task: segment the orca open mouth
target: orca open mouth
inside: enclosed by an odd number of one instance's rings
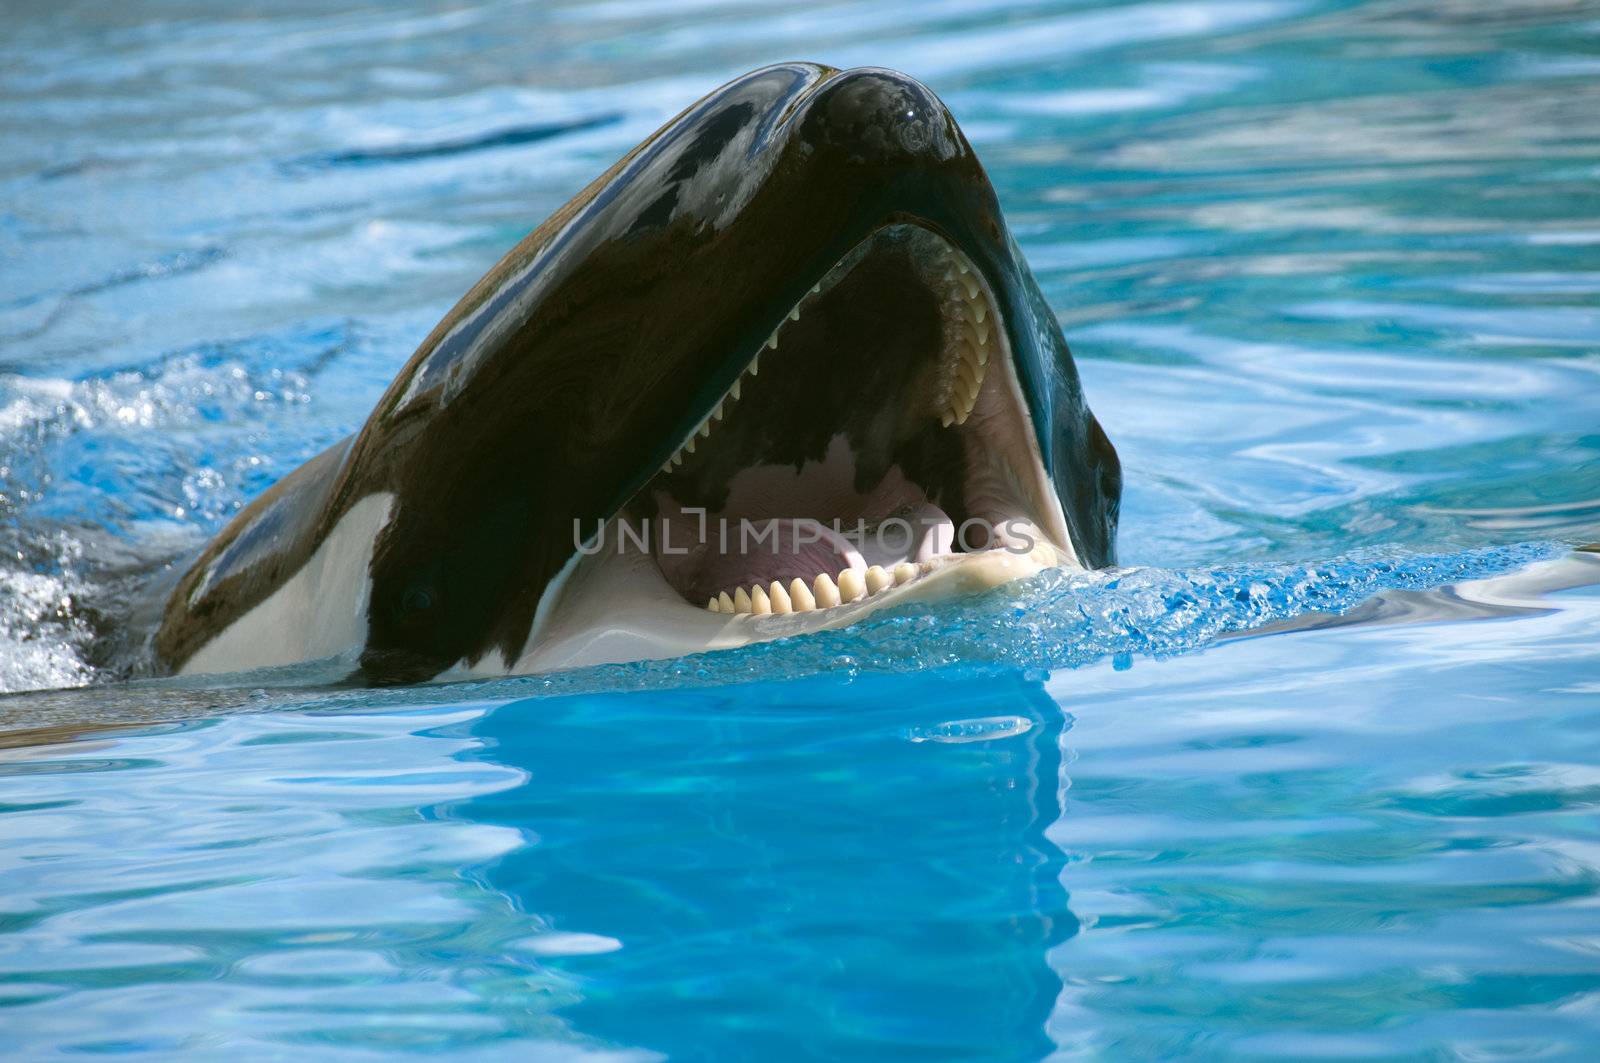
[[[606,660],[667,656],[839,626],[893,602],[971,593],[1051,566],[1076,563],[1055,488],[1045,470],[994,294],[978,269],[959,248],[925,227],[904,222],[879,229],[826,272],[770,333],[731,386],[684,436],[660,469],[608,523],[584,536],[577,555],[540,604],[535,657],[518,668],[569,666]]]

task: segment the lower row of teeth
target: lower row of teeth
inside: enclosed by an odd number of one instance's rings
[[[849,568],[840,572],[837,581],[827,573],[818,574],[809,586],[800,578],[793,579],[787,587],[775,580],[765,587],[759,584],[736,588],[731,594],[725,591],[709,600],[705,608],[712,612],[734,614],[783,614],[808,612],[858,601],[894,586],[910,582],[923,572],[921,565],[903,561],[889,570],[877,565],[862,569]]]

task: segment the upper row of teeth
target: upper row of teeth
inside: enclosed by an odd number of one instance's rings
[[[953,356],[950,361],[950,395],[941,414],[942,425],[964,424],[975,406],[992,350],[990,344],[992,317],[988,297],[965,258],[953,249],[945,248],[942,280],[946,289],[959,297],[953,301],[955,316],[952,340]]]
[[[983,382],[990,356],[991,314],[988,297],[963,255],[948,247],[944,249],[941,278],[946,290],[959,296],[954,302],[956,318],[953,341],[954,356],[951,360],[949,395],[941,412],[941,422],[945,427],[964,423],[971,414]],[[684,461],[685,455],[694,453],[699,441],[709,436],[714,425],[725,417],[728,410],[740,397],[745,376],[757,377],[761,356],[778,347],[781,330],[788,322],[798,320],[801,313],[798,303],[773,331],[737,380],[662,466],[662,472],[670,472]],[[821,292],[821,283],[812,286],[811,295]]]
[[[735,614],[790,614],[829,608],[863,599],[890,587],[907,583],[923,574],[923,566],[910,562],[901,562],[890,570],[876,565],[863,569],[847,568],[840,572],[837,581],[827,573],[819,573],[809,586],[800,578],[792,579],[787,588],[779,581],[773,581],[765,587],[759,584],[736,588],[731,594],[725,591],[708,600],[706,608],[712,612]]]
[[[797,304],[773,331],[745,369],[732,385],[729,390],[689,435],[687,439],[669,458],[662,466],[662,472],[670,472],[683,462],[685,455],[694,453],[699,440],[708,437],[714,424],[724,418],[728,410],[740,397],[746,376],[753,378],[758,375],[761,356],[778,347],[780,330],[790,321],[799,320],[801,307]],[[810,294],[817,294],[822,289],[820,282],[812,287]]]

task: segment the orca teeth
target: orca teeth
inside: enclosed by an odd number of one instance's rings
[[[717,422],[725,420],[733,405],[741,398],[745,374],[751,377],[757,376],[760,353],[758,352],[740,377],[736,379],[726,394],[716,402],[709,414],[701,421],[661,467],[661,473],[670,473],[684,461],[685,455],[694,453],[700,440],[708,438]],[[767,347],[775,348],[777,344],[777,332],[767,342]]]
[[[940,422],[945,427],[964,424],[973,411],[983,387],[991,352],[990,344],[994,309],[975,269],[961,252],[947,245],[943,250],[942,285],[947,295],[947,351],[945,371],[946,398],[940,411]]]
[[[791,601],[796,612],[812,611],[818,609],[818,604],[809,585],[803,580],[798,577],[791,581],[790,588]]]
[[[992,351],[996,310],[978,271],[961,251],[947,244],[929,261],[932,283],[944,293],[946,350],[940,373],[940,396],[937,415],[943,428],[964,425],[974,410],[983,390]],[[801,317],[806,301],[825,290],[826,280],[814,284],[807,296],[789,310],[726,393],[662,466],[661,471],[669,474],[684,461],[685,455],[694,453],[698,441],[707,438],[742,395],[746,377],[757,377],[762,355],[779,347],[783,327]]]
[[[738,587],[710,598],[705,607],[708,612],[741,615],[789,615],[823,610],[866,599],[893,587],[908,584],[933,568],[932,563],[900,562],[891,570],[875,565],[864,569],[846,568],[834,576],[828,573],[819,573],[809,586],[804,579],[795,578],[786,586],[779,581]]]

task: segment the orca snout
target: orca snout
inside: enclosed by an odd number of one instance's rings
[[[808,101],[802,128],[806,142],[834,151],[847,162],[885,167],[898,167],[922,161],[946,161],[961,152],[961,139],[952,115],[928,88],[905,74],[882,68],[859,68],[843,72],[818,87]]]

